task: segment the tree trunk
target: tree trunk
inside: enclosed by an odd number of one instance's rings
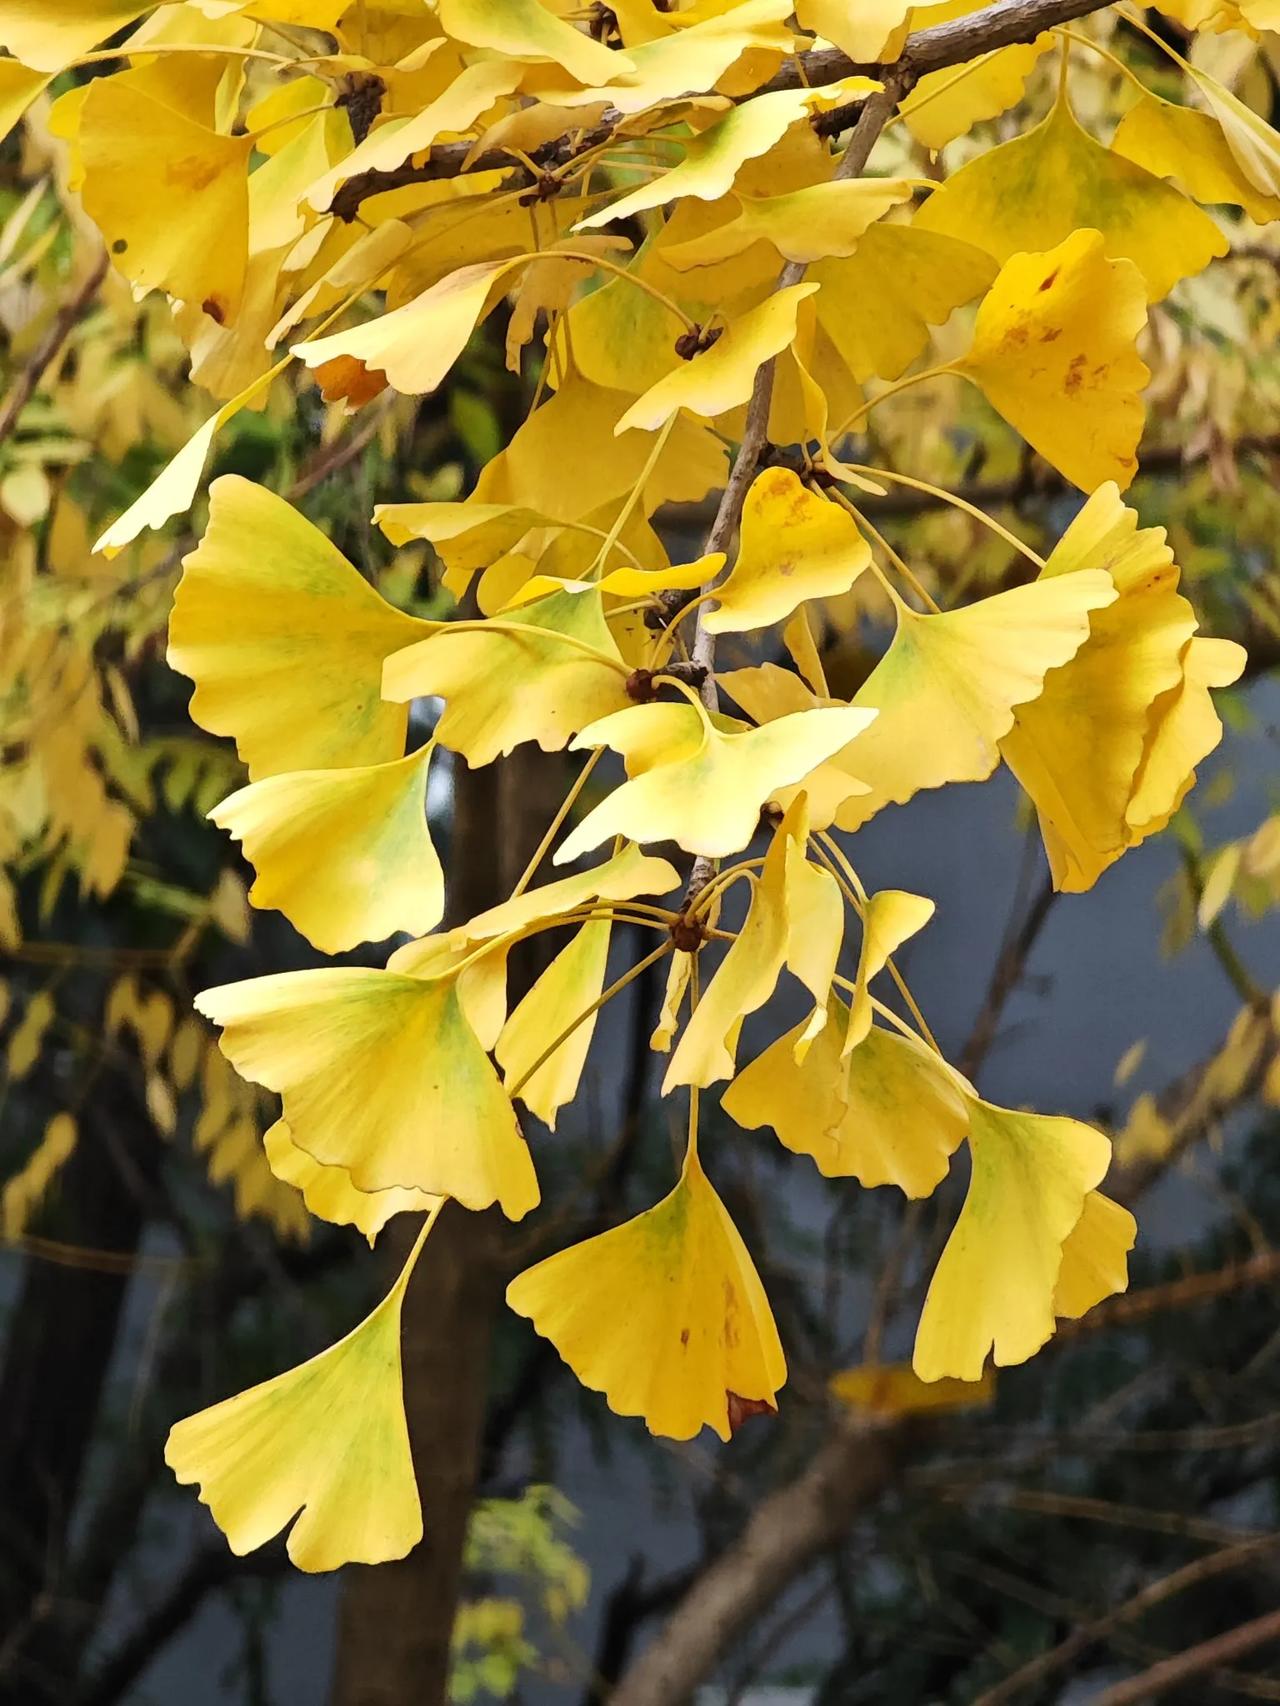
[[[96,1434],[103,1392],[125,1305],[130,1274],[93,1271],[31,1256],[10,1316],[0,1380],[0,1702],[5,1706],[39,1706],[65,1702],[83,1644],[94,1624],[66,1594],[70,1532],[87,1456]],[[127,1255],[137,1251],[146,1218],[141,1192],[152,1175],[154,1136],[133,1113],[123,1086],[107,1077],[81,1121],[80,1140],[33,1229],[75,1246]]]
[[[332,1706],[443,1706],[447,1696],[451,1636],[461,1584],[465,1538],[476,1489],[489,1388],[490,1352],[507,1276],[507,1226],[496,1209],[478,1216],[449,1205],[433,1231],[406,1298],[402,1339],[406,1406],[424,1512],[424,1540],[406,1560],[374,1569],[349,1568],[342,1595]],[[520,875],[562,796],[564,763],[524,751],[504,763],[472,772],[459,761],[455,773],[454,823],[448,859],[451,918],[464,919],[504,898]],[[513,954],[510,976],[512,1002],[535,978],[540,960]],[[388,1232],[392,1268],[398,1271],[415,1227]]]

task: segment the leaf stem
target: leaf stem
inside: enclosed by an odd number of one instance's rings
[[[515,899],[524,892],[541,864],[591,775],[603,752],[604,748],[597,748],[591,753],[572,786],[556,812],[548,828],[508,898]]]

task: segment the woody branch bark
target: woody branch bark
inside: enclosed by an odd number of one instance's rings
[[[916,80],[931,72],[954,66],[1005,46],[1030,41],[1044,31],[1102,9],[1097,0],[1002,0],[962,18],[919,31],[910,36],[894,62],[856,63],[834,48],[797,55],[754,95],[827,83],[858,72],[896,83],[900,95]],[[531,172],[502,148],[474,154],[474,143],[465,142],[435,146],[416,164],[410,163],[390,171],[372,171],[355,175],[338,190],[330,210],[345,221],[354,219],[363,200],[391,189],[474,173],[507,170],[513,183],[534,181]],[[609,141],[625,122],[624,115],[606,108],[598,124],[588,131],[576,130],[543,144],[528,157],[539,170],[552,172]]]

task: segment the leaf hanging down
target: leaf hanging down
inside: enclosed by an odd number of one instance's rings
[[[309,1213],[332,1224],[355,1226],[372,1246],[388,1220],[400,1213],[429,1213],[440,1205],[442,1199],[425,1192],[395,1188],[376,1192],[356,1191],[345,1168],[323,1165],[295,1144],[286,1122],[278,1119],[263,1136],[263,1149],[274,1177],[300,1192]]]
[[[1138,470],[1136,454],[1145,421],[1140,395],[1150,376],[1134,345],[1147,319],[1145,280],[1131,260],[1107,260],[1100,232],[1077,231],[1047,253],[1014,255],[1005,265],[978,310],[971,349],[952,369],[975,382],[1000,414],[1063,475],[1088,493],[1109,479],[1125,490]]]
[[[601,917],[583,924],[513,1011],[498,1040],[496,1054],[509,1095],[520,1085],[519,1100],[554,1131],[559,1110],[576,1096],[594,1034],[597,1014],[583,1020],[547,1059],[538,1064],[546,1048],[580,1014],[598,1000],[603,990],[611,936],[610,919]]]
[[[306,1572],[324,1572],[349,1563],[376,1564],[405,1556],[422,1538],[422,1518],[404,1409],[400,1338],[401,1310],[416,1251],[390,1292],[369,1317],[340,1342],[304,1364],[180,1422],[170,1430],[164,1459],[181,1484],[194,1484],[237,1556],[256,1550],[293,1522],[287,1547],[291,1560]]]
[[[241,1075],[280,1094],[293,1140],[322,1165],[345,1167],[355,1188],[372,1192],[400,1187],[454,1198],[475,1211],[497,1202],[510,1219],[520,1219],[540,1200],[533,1165],[508,1099],[460,1001],[456,973],[428,979],[365,968],[334,968],[273,975],[207,990],[196,998],[197,1009],[222,1028],[221,1049]]]
[[[268,777],[230,796],[208,815],[234,836],[258,874],[248,898],[258,908],[277,908],[318,949],[332,955],[403,931],[422,936],[439,924],[445,909],[444,874],[426,822],[426,794],[431,748],[424,748],[407,757],[367,768],[301,771]]]
[[[408,712],[380,697],[383,660],[435,626],[403,615],[383,600],[322,533],[280,497],[235,475],[213,483],[209,522],[199,548],[185,558],[170,625],[168,662],[197,683],[189,709],[194,720],[212,733],[231,735],[253,779],[288,770],[346,767],[386,762],[403,756]]]
[[[1162,529],[1139,529],[1137,514],[1123,505],[1115,485],[1108,482],[1092,496],[1059,541],[1042,572],[1041,581],[1087,567],[1109,573],[1119,594],[1114,604],[1091,613],[1089,639],[1070,662],[1048,673],[1041,697],[1017,709],[1014,726],[1001,743],[1001,753],[1036,806],[1056,887],[1071,892],[1087,890],[1103,871],[1141,838],[1127,821],[1127,811],[1160,700],[1183,680],[1183,657],[1197,623],[1192,608],[1177,590],[1179,574]]]
[[[874,1026],[851,1055],[843,1055],[849,1010],[834,1000],[826,1026],[800,1061],[795,1054],[804,1027],[795,1027],[740,1072],[722,1097],[723,1110],[746,1130],[770,1126],[787,1149],[811,1157],[824,1177],[855,1177],[865,1188],[894,1185],[910,1198],[927,1198],[948,1173],[951,1158],[968,1128],[968,1111],[960,1077],[922,1043]]]
[[[734,1399],[776,1410],[776,1394],[785,1381],[787,1368],[768,1301],[747,1249],[694,1154],[689,1155],[679,1185],[660,1203],[635,1219],[551,1257],[518,1276],[507,1289],[508,1305],[553,1344],[584,1385],[602,1393],[615,1414],[642,1417],[651,1433],[687,1440],[709,1425],[726,1441],[733,1431]]]
[[[1162,300],[1180,279],[1202,271],[1213,258],[1226,254],[1229,244],[1212,219],[1162,179],[1093,140],[1080,125],[1065,98],[1060,98],[1046,119],[1030,131],[976,157],[934,192],[916,217],[916,226],[977,244],[1002,264],[1016,253],[1046,251],[1083,227],[1100,231],[1106,256],[1128,258],[1143,273],[1150,301]]]
[[[1115,602],[1116,590],[1103,570],[1085,570],[1002,592],[953,611],[922,616],[895,599],[898,628],[890,648],[854,698],[853,705],[878,711],[877,719],[849,756],[848,765],[871,789],[842,803],[835,820],[844,829],[855,829],[890,802],[904,803],[919,791],[953,782],[985,780],[999,762],[999,743],[1012,727],[1015,707],[1039,696],[1047,672],[1072,658],[1089,636],[1090,612]]]
[[[784,620],[809,599],[835,596],[847,591],[871,562],[871,552],[851,516],[836,504],[809,491],[791,470],[773,467],[757,476],[745,499],[737,559],[728,577],[716,589],[717,607],[704,618],[704,627],[712,633],[749,631]]]
[[[1054,1303],[1063,1264],[1063,1247],[1081,1220],[1086,1200],[1106,1173],[1112,1146],[1102,1134],[1076,1120],[1017,1112],[974,1099],[970,1108],[971,1178],[965,1204],[933,1276],[916,1337],[913,1366],[920,1379],[979,1379],[989,1351],[998,1367],[1025,1362],[1051,1338],[1055,1325]]]
[[[576,749],[607,745],[623,755],[630,779],[587,814],[554,857],[556,863],[567,863],[617,833],[639,842],[673,840],[690,852],[717,857],[742,850],[756,831],[760,808],[778,788],[796,782],[867,728],[875,713],[853,706],[822,709],[785,717],[762,728],[723,732],[699,704],[636,705],[584,728],[571,744]]]

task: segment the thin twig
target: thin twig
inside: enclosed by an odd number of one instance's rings
[[[109,266],[109,258],[105,248],[76,293],[58,312],[45,334],[27,360],[0,408],[0,445],[7,440],[17,425],[23,411],[34,395],[48,369],[60,353],[86,308],[103,283]]]

